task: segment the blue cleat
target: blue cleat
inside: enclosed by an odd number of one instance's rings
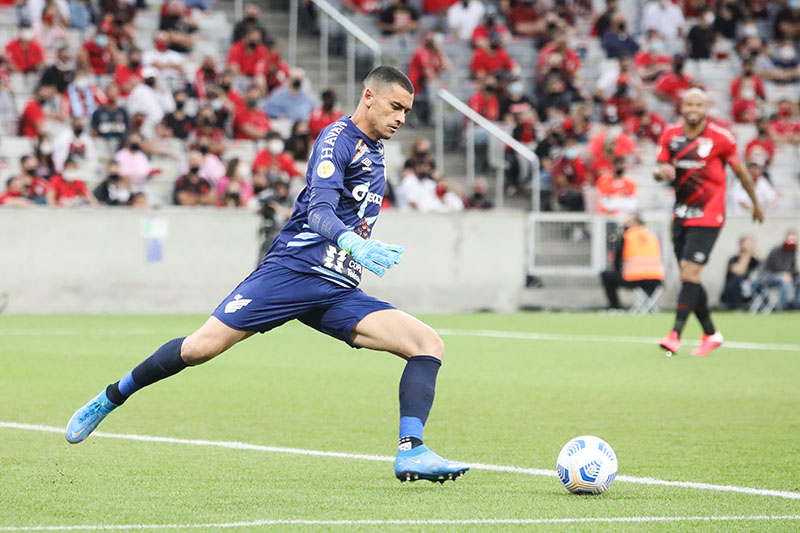
[[[455,480],[463,475],[470,468],[466,464],[452,462],[442,458],[428,448],[423,444],[409,450],[398,450],[397,456],[394,462],[395,475],[403,483],[420,479],[443,483],[448,480]]]
[[[118,406],[109,400],[104,389],[101,393],[77,411],[75,413],[70,420],[66,429],[66,440],[71,443],[79,443],[86,439],[105,417]]]

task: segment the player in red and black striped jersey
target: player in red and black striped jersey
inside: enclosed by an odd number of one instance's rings
[[[704,356],[722,343],[722,335],[715,329],[709,313],[707,295],[700,282],[700,275],[724,221],[726,188],[726,164],[731,167],[753,202],[753,221],[763,222],[763,215],[756,199],[752,178],[738,157],[735,139],[730,132],[707,119],[707,95],[701,89],[691,89],[684,93],[681,107],[682,123],[665,130],[661,138],[655,180],[671,182],[675,189],[672,234],[675,253],[680,265],[681,286],[673,329],[659,344],[670,352],[676,352],[680,344],[680,336],[689,314],[693,311],[700,321],[704,332],[699,347],[692,351],[692,355]]]

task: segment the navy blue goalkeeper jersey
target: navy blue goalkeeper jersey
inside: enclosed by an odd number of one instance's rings
[[[356,287],[361,280],[362,266],[333,242],[311,230],[308,225],[308,204],[318,189],[332,189],[339,192],[340,198],[334,213],[348,228],[364,238],[369,238],[381,207],[386,182],[383,145],[381,141],[373,141],[356,126],[349,117],[344,117],[323,129],[315,141],[306,176],[306,186],[298,196],[292,216],[276,237],[266,255],[264,262],[274,262],[298,272],[318,275],[342,286]]]

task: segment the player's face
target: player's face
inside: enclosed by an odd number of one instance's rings
[[[371,103],[369,110],[370,120],[374,129],[381,139],[390,139],[405,122],[407,113],[411,110],[413,102],[413,95],[404,89],[398,84],[393,84],[384,88],[380,92],[372,94]]]
[[[682,117],[687,124],[691,126],[695,126],[701,123],[705,119],[707,111],[707,100],[696,93],[685,98],[682,103],[681,110]]]

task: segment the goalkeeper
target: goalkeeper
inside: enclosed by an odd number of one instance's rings
[[[379,66],[366,77],[361,98],[353,116],[340,119],[323,130],[315,142],[306,177],[307,185],[298,198],[291,218],[276,237],[261,264],[223,300],[202,327],[188,337],[170,340],[118,381],[111,384],[73,415],[66,429],[66,439],[73,444],[83,441],[111,411],[123,404],[135,391],[187,368],[204,363],[257,332],[262,334],[293,319],[356,347],[391,352],[407,361],[399,385],[400,422],[395,474],[402,482],[423,479],[442,482],[461,476],[469,467],[443,459],[423,445],[423,428],[433,403],[436,379],[444,349],[442,341],[430,326],[357,288],[364,268],[379,276],[400,261],[404,248],[369,239],[382,204],[385,186],[384,139],[390,139],[404,122],[413,102],[413,86],[405,75],[393,67]]]

